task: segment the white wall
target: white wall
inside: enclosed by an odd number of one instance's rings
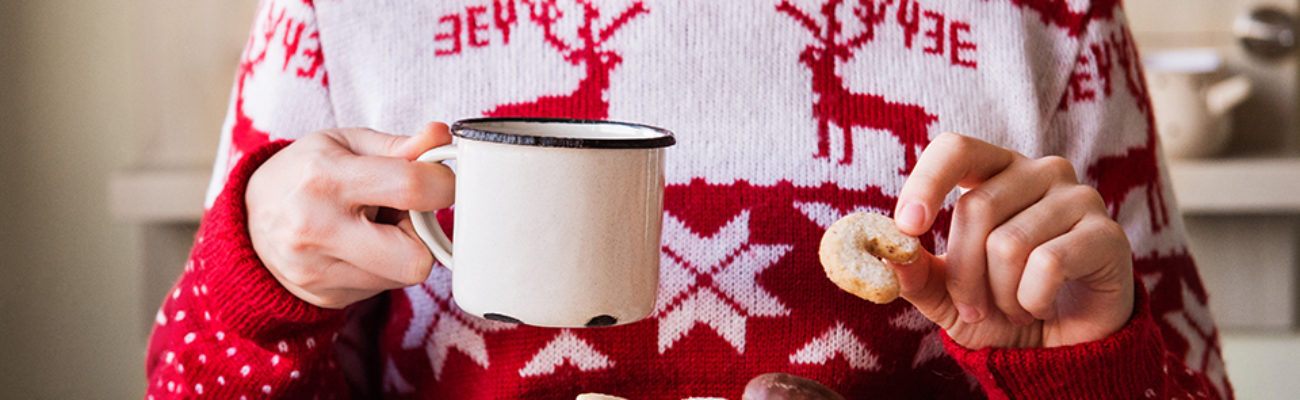
[[[140,278],[135,254],[137,230],[112,221],[105,205],[105,184],[110,172],[134,159],[130,137],[136,129],[136,110],[127,95],[133,82],[128,8],[109,1],[45,0],[4,3],[6,82],[1,101],[9,114],[3,126],[3,191],[0,200],[4,212],[3,289],[0,293],[2,343],[0,385],[12,398],[129,398],[142,396],[144,334],[139,323]]]
[[[0,140],[0,391],[0,398],[47,399],[139,399],[144,393],[144,352],[153,314],[163,295],[148,282],[175,280],[175,271],[164,277],[146,276],[142,227],[110,216],[107,199],[109,178],[116,171],[168,164],[210,164],[240,48],[251,21],[256,0],[189,2],[158,0],[0,0]]]

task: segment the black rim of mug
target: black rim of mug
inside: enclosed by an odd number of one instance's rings
[[[665,129],[647,125],[616,121],[601,120],[550,118],[493,117],[465,119],[455,122],[450,129],[453,135],[466,139],[507,144],[547,147],[621,149],[641,149],[669,147],[676,143],[672,133]],[[482,128],[481,125],[488,123],[501,123],[503,122],[608,125],[619,125],[640,130],[651,130],[659,135],[651,137],[621,139],[615,138],[583,138],[538,136],[503,132]]]

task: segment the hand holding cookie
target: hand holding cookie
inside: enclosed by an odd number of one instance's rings
[[[1134,300],[1134,283],[1131,248],[1122,227],[1110,218],[1104,202],[1094,188],[1078,183],[1073,165],[1061,157],[1028,158],[1018,153],[975,139],[945,132],[924,150],[913,172],[901,190],[894,214],[897,227],[904,234],[916,236],[930,230],[946,195],[958,186],[968,189],[955,204],[945,255],[937,256],[924,252],[911,264],[893,264],[902,296],[945,330],[957,342],[969,348],[1053,347],[1098,340],[1120,330],[1131,317]]]

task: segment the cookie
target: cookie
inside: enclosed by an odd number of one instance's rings
[[[891,302],[899,296],[900,289],[898,279],[893,270],[883,260],[904,264],[915,260],[922,250],[919,240],[898,231],[892,219],[879,214],[861,212],[848,215],[833,223],[823,236],[819,248],[819,258],[829,279],[842,289],[864,299],[880,304]]]

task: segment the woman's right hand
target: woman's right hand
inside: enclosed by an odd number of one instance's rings
[[[418,135],[407,137],[390,135],[361,128],[332,129],[311,133],[284,148],[256,170],[249,181],[245,198],[248,212],[248,226],[253,248],[271,273],[290,293],[309,303],[325,308],[340,309],[386,290],[418,284],[428,278],[434,258],[414,230],[405,210],[430,211],[450,207],[454,198],[454,174],[447,166],[414,161],[422,152],[452,142],[446,124],[430,122]]]

